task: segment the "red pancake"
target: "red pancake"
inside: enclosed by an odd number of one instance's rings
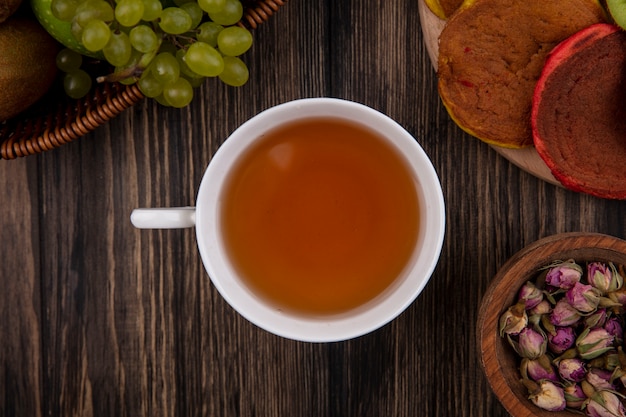
[[[626,199],[626,171],[623,166],[626,159],[626,33],[616,26],[608,24],[596,24],[580,31],[562,42],[551,51],[535,89],[531,116],[533,138],[536,149],[555,176],[567,189],[609,199]]]

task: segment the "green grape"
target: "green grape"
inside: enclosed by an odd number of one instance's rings
[[[181,74],[181,78],[185,78],[190,84],[193,88],[197,88],[201,86],[204,82],[206,78],[204,77],[192,77],[188,76],[185,74]]]
[[[156,34],[153,29],[149,26],[144,25],[140,25],[131,29],[129,35],[129,39],[132,47],[141,52],[146,53],[154,51],[159,47],[159,40]]]
[[[131,47],[131,53],[128,61],[124,64],[116,67],[114,73],[118,73],[123,72],[131,68],[140,67],[140,63],[145,56],[145,54]]]
[[[127,27],[131,27],[135,25],[142,19],[144,12],[144,4],[142,0],[119,0],[115,8],[115,17],[118,22],[122,25]]]
[[[163,95],[164,94],[157,95],[159,96],[154,97],[154,100],[158,102],[160,104],[164,106],[171,107],[171,106],[167,101]]]
[[[88,22],[84,29],[81,37],[83,46],[88,50],[94,52],[102,50],[107,44],[111,36],[111,32],[109,26],[103,20],[95,19]]]
[[[242,60],[236,57],[225,56],[224,59],[224,68],[223,72],[219,76],[220,80],[226,84],[231,86],[238,87],[244,85],[248,81],[249,77],[249,73],[248,69],[246,65]]]
[[[52,0],[50,4],[50,8],[53,15],[58,19],[67,22],[71,22],[76,12],[77,7],[79,2],[78,0]]]
[[[214,22],[208,21],[203,23],[198,26],[198,32],[196,38],[197,40],[208,44],[214,47],[217,47],[218,37],[219,33],[225,28],[223,26]]]
[[[193,72],[206,77],[213,77],[218,75],[224,70],[224,61],[220,53],[214,47],[202,42],[196,42],[190,45],[183,59],[187,65]]]
[[[163,90],[163,85],[161,82],[157,81],[152,72],[145,70],[138,82],[138,85],[142,93],[147,97],[153,98],[158,96],[162,94]]]
[[[144,4],[144,13],[141,19],[147,22],[153,21],[157,19],[161,16],[162,10],[162,3],[158,0],[143,0]]]
[[[128,35],[122,31],[118,33],[112,33],[109,41],[103,49],[103,53],[106,60],[112,65],[116,67],[122,66],[127,64],[131,57],[132,49]]]
[[[123,65],[115,67],[113,74],[119,78],[124,76],[128,77],[121,80],[122,84],[131,84],[137,82],[136,76],[136,72],[139,70],[145,69],[149,64],[153,56],[152,54],[144,54],[138,51],[131,47],[131,54],[129,59],[127,63]]]
[[[64,48],[59,51],[56,57],[56,64],[58,69],[62,71],[67,73],[80,68],[82,64],[82,60],[83,58],[81,54],[72,50],[68,48]]]
[[[189,14],[192,20],[191,29],[195,28],[201,23],[203,16],[203,10],[199,7],[198,3],[192,0],[191,2],[188,2],[181,5],[180,8],[185,11]]]
[[[199,5],[204,11],[212,13],[219,12],[223,10],[226,4],[226,0],[198,0]]]
[[[176,35],[184,33],[191,29],[192,19],[188,13],[182,9],[177,7],[168,7],[162,11],[159,23],[161,29],[168,34]]]
[[[232,56],[238,56],[246,52],[251,47],[253,40],[252,34],[247,29],[236,26],[233,26],[226,28],[219,33],[217,41],[219,50],[223,55]]]
[[[158,54],[152,61],[149,68],[156,80],[163,84],[175,82],[179,78],[180,72],[180,67],[176,58],[171,54],[167,52],[163,52]]]
[[[74,99],[78,99],[83,97],[90,91],[92,83],[92,79],[88,73],[81,69],[77,69],[65,74],[63,81],[64,89],[68,96]]]
[[[243,6],[239,0],[226,0],[225,5],[222,10],[215,12],[207,12],[212,21],[225,26],[228,26],[236,24],[242,18],[243,14]]]
[[[184,4],[191,2],[195,2],[195,0],[173,0],[174,5],[180,7]]]
[[[176,58],[179,64],[180,70],[180,76],[185,76],[186,79],[190,81],[193,79],[201,79],[206,78],[196,73],[190,69],[185,61],[184,57],[187,51],[181,49],[176,52]]]
[[[105,22],[112,22],[115,18],[114,10],[111,5],[105,0],[86,0],[79,3],[76,9],[76,13],[72,22],[76,22],[80,27],[85,28],[88,22],[95,19],[101,20]]]
[[[193,88],[189,82],[183,78],[179,78],[175,81],[164,85],[163,90],[163,97],[170,106],[180,108],[187,106],[193,98]]]
[[[70,29],[71,33],[76,40],[80,41],[82,36],[83,27],[79,24],[78,23],[75,18],[74,18],[71,23]]]

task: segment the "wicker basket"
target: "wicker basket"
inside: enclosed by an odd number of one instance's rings
[[[117,83],[100,83],[85,98],[73,101],[57,90],[51,91],[29,109],[11,120],[0,122],[0,159],[13,159],[43,152],[55,148],[79,138],[115,117],[144,98],[136,84],[128,86]],[[246,12],[238,25],[253,29],[270,18],[287,0],[242,0]]]

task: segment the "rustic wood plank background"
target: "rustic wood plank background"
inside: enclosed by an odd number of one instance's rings
[[[328,417],[367,416],[506,416],[506,412],[491,393],[479,366],[474,327],[480,299],[489,281],[506,259],[530,242],[556,232],[591,231],[625,237],[626,203],[602,200],[574,193],[541,181],[515,167],[489,147],[463,133],[449,119],[436,94],[436,79],[422,41],[417,1],[291,0],[268,22],[255,31],[255,46],[245,57],[251,69],[250,83],[237,90],[209,81],[187,110],[164,109],[146,100],[92,134],[61,148],[35,157],[0,162],[0,416],[152,416],[324,416]],[[320,96],[340,97],[362,102],[391,116],[412,133],[430,156],[440,176],[447,205],[447,233],[440,262],[424,293],[399,318],[376,332],[344,343],[310,344],[285,340],[261,331],[237,315],[212,287],[196,250],[194,231],[141,231],[133,229],[128,218],[134,207],[193,205],[197,186],[212,155],[232,130],[253,115],[273,105],[293,99]]]

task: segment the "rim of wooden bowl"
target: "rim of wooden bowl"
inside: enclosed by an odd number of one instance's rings
[[[571,232],[553,235],[539,240],[527,246],[512,256],[501,268],[494,277],[482,299],[477,321],[477,339],[481,365],[490,386],[492,390],[506,410],[514,417],[550,417],[576,415],[569,411],[552,412],[541,409],[533,404],[527,397],[527,391],[520,381],[519,363],[512,349],[505,340],[498,335],[499,316],[516,301],[517,294],[524,282],[535,277],[540,269],[555,260],[573,259],[579,262],[592,261],[613,262],[617,264],[626,264],[626,241],[616,237],[598,233]]]

